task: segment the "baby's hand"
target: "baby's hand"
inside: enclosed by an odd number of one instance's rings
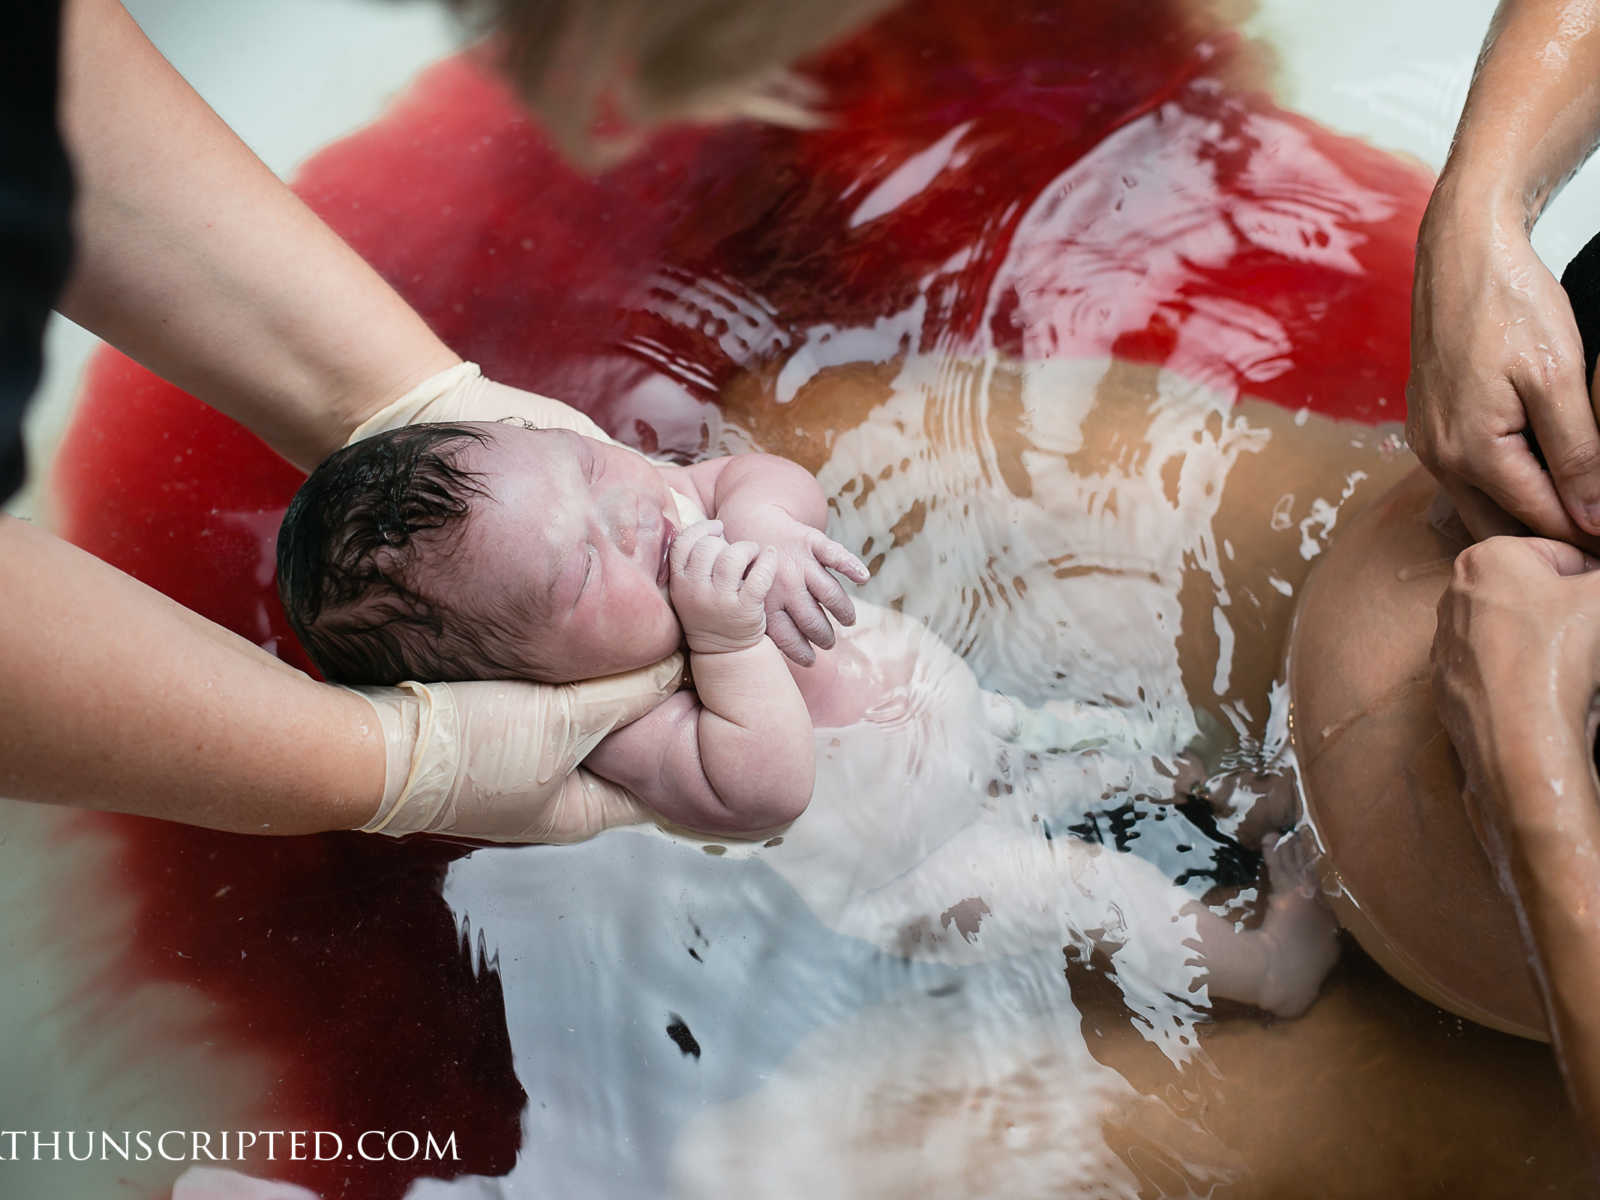
[[[854,554],[819,530],[772,506],[765,509],[758,519],[741,519],[739,530],[775,547],[777,556],[775,581],[766,599],[767,632],[779,649],[793,662],[807,667],[816,661],[814,646],[826,649],[833,647],[836,639],[829,615],[847,627],[855,622],[855,611],[851,600],[831,571],[855,583],[864,584],[871,578],[868,569]]]
[[[669,588],[671,603],[683,626],[690,651],[703,654],[725,653],[746,649],[759,643],[766,632],[767,623],[764,605],[774,581],[778,555],[776,549],[745,541],[730,544],[723,539],[721,521],[706,521],[689,526],[677,535],[669,555]]]

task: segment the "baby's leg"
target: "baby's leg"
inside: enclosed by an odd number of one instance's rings
[[[1202,711],[1143,713],[1122,706],[1052,700],[1032,707],[996,693],[984,693],[991,728],[1003,740],[1025,751],[1040,753],[1078,753],[1100,751],[1132,757],[1143,753],[1170,784],[1165,794],[1178,804],[1193,799],[1205,800],[1225,824],[1226,832],[1246,847],[1259,847],[1265,837],[1291,829],[1300,811],[1293,766],[1284,753],[1238,746],[1238,738]]]
[[[1268,897],[1262,921],[1255,929],[1240,931],[1234,923],[1206,910],[1197,919],[1201,955],[1212,994],[1252,1005],[1283,1017],[1300,1015],[1315,999],[1322,982],[1338,957],[1337,920],[1318,898],[1316,884],[1295,837],[1269,834],[1262,843],[1268,874]]]
[[[1206,908],[1142,858],[1071,838],[1048,839],[981,824],[936,850],[920,867],[852,901],[843,919],[844,930],[910,957],[955,963],[970,963],[1054,947],[1098,948],[1110,956],[1125,994],[1177,995],[1205,1008],[1211,995],[1250,1004],[1282,1016],[1295,1016],[1308,1006],[1337,955],[1336,923],[1304,882],[1290,844],[1274,845],[1267,853],[1272,896],[1260,926],[1244,930]]]
[[[1070,700],[1048,700],[1034,707],[997,692],[984,692],[984,702],[991,729],[1005,741],[1024,751],[1076,753],[1093,750],[1142,751],[1152,755],[1174,755],[1175,748],[1182,748],[1194,738],[1194,722],[1191,713],[1165,709],[1150,713],[1118,705]]]
[[[1205,753],[1206,734],[1197,731],[1197,716],[1202,730],[1209,720],[1205,714],[1173,709],[1141,710],[1124,705],[1053,699],[1032,707],[1000,693],[984,692],[983,702],[990,730],[1004,744],[1022,752],[1043,755],[1097,755],[1120,762],[1124,778],[1103,797],[1139,795],[1150,800],[1181,803],[1202,792],[1209,773],[1206,763],[1214,756]]]

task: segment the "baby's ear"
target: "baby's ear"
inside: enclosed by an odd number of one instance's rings
[[[403,568],[407,561],[407,556],[403,547],[387,543],[381,543],[371,550],[370,559],[372,568],[379,574],[387,578],[392,578]]]

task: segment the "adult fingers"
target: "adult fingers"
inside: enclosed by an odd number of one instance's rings
[[[567,776],[554,802],[528,814],[533,822],[515,833],[508,832],[488,838],[497,841],[570,844],[588,839],[609,828],[652,821],[656,815],[627,789],[579,767]]]
[[[607,731],[625,725],[655,707],[678,688],[682,680],[684,657],[675,652],[658,663],[631,671],[567,686],[570,707],[568,716],[580,739],[586,739],[595,731]]]
[[[1446,434],[1429,431],[1420,417],[1408,437],[1431,470],[1456,500],[1467,527],[1479,538],[1521,531],[1515,526],[1493,516],[1491,505],[1525,528],[1544,536],[1565,537],[1581,533],[1566,511],[1553,479],[1537,459],[1524,434],[1531,413],[1509,379],[1501,378],[1481,399],[1485,414],[1470,422],[1458,423]],[[1474,488],[1481,498],[1476,504],[1462,495],[1465,488]]]
[[[1600,566],[1600,560],[1576,546],[1566,542],[1543,538],[1528,538],[1522,540],[1522,547],[1557,575],[1564,578],[1588,573]]]
[[[1457,476],[1441,477],[1441,487],[1448,496],[1456,514],[1472,538],[1480,541],[1497,536],[1527,536],[1528,528],[1506,512],[1500,505],[1479,489],[1467,483]]]
[[[1568,516],[1587,532],[1600,533],[1600,432],[1584,375],[1581,343],[1569,311],[1562,314],[1564,325],[1549,334],[1555,346],[1545,351],[1542,364],[1525,364],[1511,374],[1511,381],[1528,416],[1553,485]],[[1522,518],[1533,528],[1544,530],[1543,520]]]
[[[1537,511],[1508,492],[1496,496],[1458,480],[1444,483],[1469,531],[1480,540],[1496,536],[1528,537],[1533,536],[1570,542],[1592,553],[1600,553],[1600,536],[1588,533],[1575,524],[1555,492],[1552,480],[1529,454],[1524,461],[1519,453],[1512,472],[1526,481],[1520,489],[1521,498],[1534,497]]]

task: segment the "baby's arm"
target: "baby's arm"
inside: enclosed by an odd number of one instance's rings
[[[857,557],[826,536],[827,504],[813,474],[790,460],[763,454],[748,454],[706,461],[683,472],[708,515],[723,522],[729,541],[749,540],[777,549],[776,579],[766,601],[767,633],[785,655],[804,667],[816,662],[813,645],[826,649],[835,644],[829,614],[845,626],[855,620],[854,606],[830,570],[860,585],[869,579],[868,569]]]
[[[716,522],[689,527],[677,538],[671,553],[671,597],[685,631],[697,696],[682,692],[604,740],[585,760],[586,768],[628,789],[667,820],[704,832],[750,834],[793,821],[809,802],[815,771],[811,721],[797,687],[779,651],[765,635],[764,600],[772,581],[776,552],[747,543],[729,545],[718,535]]]

